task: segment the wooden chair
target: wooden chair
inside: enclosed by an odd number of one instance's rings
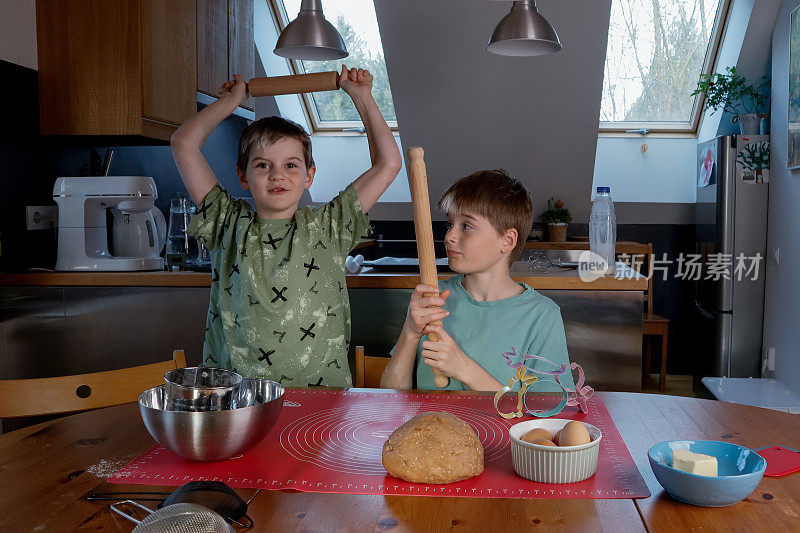
[[[659,378],[659,392],[665,392],[669,319],[655,314],[653,310],[654,305],[653,282],[653,250],[652,243],[643,244],[635,243],[619,243],[617,247],[616,254],[625,254],[628,258],[633,260],[633,268],[638,267],[640,273],[646,274],[648,281],[648,287],[644,295],[643,335],[645,343],[644,364],[644,373],[649,375],[651,363],[653,344],[653,337],[660,337],[661,343],[661,356]]]
[[[384,370],[389,362],[390,358],[386,357],[381,357],[365,356],[364,346],[355,346],[355,353],[356,370],[355,381],[355,387],[360,388],[380,388],[380,381]]]
[[[164,374],[168,371],[186,366],[184,350],[174,350],[172,360],[157,363],[111,371],[68,376],[34,379],[6,380],[0,381],[0,418],[8,418],[62,413],[100,408],[136,401],[141,393],[147,389],[164,383]]]

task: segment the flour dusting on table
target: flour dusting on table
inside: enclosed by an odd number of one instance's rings
[[[99,462],[87,468],[86,472],[90,473],[101,478],[108,478],[112,476],[136,458],[137,454],[130,454],[121,459],[115,460],[109,460],[103,459]]]

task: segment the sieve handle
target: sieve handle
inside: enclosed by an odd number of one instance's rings
[[[86,501],[120,500],[121,498],[125,498],[129,500],[144,501],[152,501],[163,502],[171,493],[167,492],[134,491],[130,492],[102,492],[94,493],[86,497]]]
[[[127,514],[116,506],[123,503],[132,505],[141,509],[145,511],[149,514],[153,514],[153,511],[146,507],[138,503],[131,500],[125,500],[125,501],[110,505],[111,510],[116,513],[137,524],[141,524],[142,521],[137,519],[132,516]]]

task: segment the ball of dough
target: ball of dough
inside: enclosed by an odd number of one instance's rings
[[[445,484],[467,479],[482,474],[484,467],[484,452],[482,444],[473,430],[466,422],[447,412],[431,412],[418,415],[395,430],[384,444],[382,455],[383,464],[389,474],[410,482]]]

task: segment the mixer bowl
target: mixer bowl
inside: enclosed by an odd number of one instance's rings
[[[183,457],[199,461],[214,461],[227,459],[242,454],[263,440],[275,424],[283,405],[284,386],[270,380],[254,378],[244,378],[237,390],[233,409],[210,411],[187,411],[167,410],[168,401],[164,384],[148,390],[141,394],[138,399],[141,415],[146,427],[153,438],[167,449]]]

